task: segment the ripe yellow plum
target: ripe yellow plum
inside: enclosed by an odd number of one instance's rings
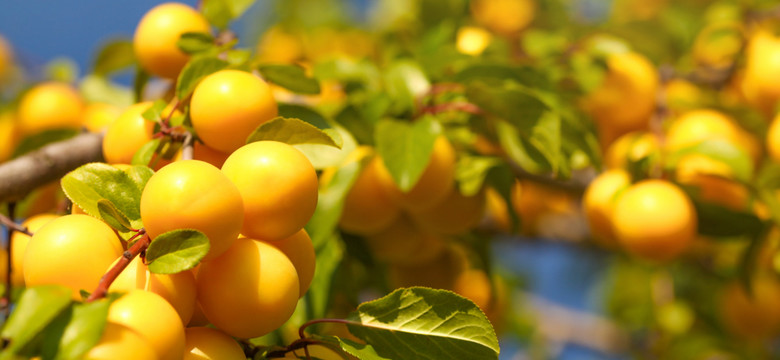
[[[267,241],[267,243],[282,251],[289,259],[296,269],[298,275],[300,288],[299,295],[301,298],[306,292],[310,285],[314,275],[316,263],[315,250],[313,246],[312,241],[305,229],[302,229],[290,237],[276,241]]]
[[[133,47],[136,57],[143,68],[153,74],[166,78],[176,78],[179,73],[189,59],[189,56],[178,48],[177,43],[181,35],[187,32],[193,32],[210,33],[210,27],[206,19],[196,10],[185,4],[171,2],[158,5],[147,12],[142,18],[136,28],[133,40]]]
[[[152,140],[154,128],[154,123],[144,119],[142,115],[152,104],[151,102],[143,102],[131,106],[122,113],[108,128],[102,144],[103,154],[107,163],[126,164],[130,164],[135,153],[146,143]]]
[[[15,286],[24,286],[23,263],[26,250],[31,237],[21,232],[14,232],[11,238],[11,249],[12,271],[11,269],[12,283]],[[33,234],[46,224],[59,217],[58,215],[48,213],[35,215],[25,220],[21,225],[29,230]]]
[[[617,138],[607,149],[604,160],[606,167],[610,169],[617,168],[624,168],[632,161],[637,161],[645,157],[656,155],[660,154],[660,145],[656,136],[650,132],[638,131],[625,134]]]
[[[108,322],[123,325],[139,333],[150,345],[160,360],[182,359],[185,345],[185,333],[181,320],[173,307],[158,294],[142,290],[132,290],[115,301],[109,306]]]
[[[383,165],[380,158],[375,156],[363,169],[345,198],[343,210],[339,222],[340,227],[348,232],[361,235],[369,235],[374,234],[390,225],[400,214],[401,210],[382,188],[380,179]]]
[[[629,252],[639,257],[654,261],[666,261],[674,259],[691,246],[697,234],[697,217],[693,204],[686,194],[675,185],[665,180],[644,180],[629,187],[618,199],[613,212],[614,233],[620,244]]]
[[[684,113],[672,122],[666,134],[666,148],[670,151],[678,150],[711,139],[719,139],[727,141],[743,149],[754,159],[758,159],[762,153],[760,147],[752,136],[744,130],[731,118],[715,110],[699,109]]]
[[[245,360],[246,357],[241,347],[234,339],[222,332],[216,329],[204,327],[193,327],[185,329],[185,335],[186,343],[185,347],[184,360]]]
[[[84,355],[83,360],[133,360],[140,359],[157,360],[159,357],[152,347],[150,343],[134,330],[126,326],[110,322],[107,322],[102,335],[97,344]]]
[[[682,157],[677,164],[675,174],[677,182],[694,188],[693,196],[698,197],[701,201],[712,203],[738,211],[747,210],[750,200],[750,194],[748,188],[733,179],[732,170],[724,163],[700,154],[690,154]]]
[[[86,106],[83,113],[83,122],[85,127],[91,132],[99,132],[104,130],[118,118],[123,113],[119,107],[105,103],[91,103]]]
[[[143,262],[140,257],[135,257],[111,284],[109,290],[111,292],[128,292],[135,289],[139,289],[155,293],[164,298],[176,311],[181,319],[183,325],[186,325],[190,320],[193,314],[196,302],[196,291],[195,278],[192,272],[186,271],[173,274],[157,274],[151,273]]]
[[[82,99],[78,92],[69,84],[57,82],[47,82],[35,86],[21,97],[17,111],[18,131],[22,136],[31,135],[45,130],[69,128],[77,129],[83,125],[82,115],[84,104]]]
[[[742,283],[735,282],[728,285],[723,289],[720,299],[720,307],[721,319],[727,330],[734,335],[743,339],[758,340],[764,340],[777,335],[780,331],[780,285],[777,280],[767,275],[756,277],[752,283],[752,294],[748,294]]]
[[[384,230],[366,238],[366,242],[377,260],[392,264],[409,265],[425,263],[437,257],[446,247],[446,240],[440,235],[421,229],[408,215],[404,214]]]
[[[483,28],[471,26],[464,26],[459,29],[456,36],[456,46],[459,52],[470,55],[479,55],[485,50],[492,40],[492,36],[488,31]]]
[[[613,213],[619,192],[629,187],[631,183],[630,175],[624,170],[620,169],[614,169],[605,172],[600,175],[590,183],[584,194],[583,201],[583,208],[585,215],[590,227],[592,236],[606,246],[614,246],[616,243],[615,235],[613,229]]]
[[[458,188],[454,188],[444,200],[430,208],[417,212],[411,211],[413,219],[423,228],[435,233],[449,235],[458,235],[467,232],[479,223],[484,213],[486,203],[485,192],[481,191],[471,196],[466,196],[462,195]]]
[[[92,291],[98,284],[99,280],[111,263],[121,256],[123,251],[121,244],[113,229],[101,221],[87,215],[65,215],[46,224],[37,231],[27,245],[23,263],[24,282],[28,286],[55,284],[71,287],[73,299],[81,299],[80,290]]]
[[[225,162],[222,168],[223,173],[237,186],[244,203],[244,218],[241,233],[248,237],[271,241],[284,239],[296,233],[308,222],[315,210],[318,197],[318,181],[316,173],[312,165],[303,153],[291,146],[280,142],[270,141],[259,141],[244,146],[234,152]]]
[[[747,101],[752,105],[763,111],[769,118],[774,112],[774,108],[780,96],[780,84],[773,80],[780,76],[780,61],[776,60],[780,57],[780,37],[775,36],[770,29],[759,28],[748,38],[748,44],[745,50],[745,71],[742,80],[741,89]]]
[[[229,335],[240,338],[252,338],[267,334],[281,326],[293,314],[299,298],[299,281],[295,267],[286,255],[272,245],[247,238],[238,238],[227,252],[208,262],[201,263],[196,279],[198,290],[198,299],[205,315],[211,323]]]
[[[227,250],[240,233],[244,211],[243,202],[239,190],[224,173],[212,165],[198,160],[188,160],[173,163],[162,168],[149,179],[142,193],[140,205],[141,219],[146,230],[152,239],[165,232],[180,229],[194,229],[203,232],[209,239],[211,247],[204,260],[210,260]]]
[[[203,79],[196,87],[192,96],[190,112],[193,127],[202,141],[210,147],[221,152],[230,153],[241,147],[245,144],[248,137],[258,126],[276,117],[278,112],[278,107],[268,84],[257,76],[247,72],[236,70],[223,70],[214,73]]]
[[[471,13],[477,23],[499,34],[510,34],[515,33],[527,27],[533,20],[535,16],[537,5],[535,0],[475,0],[470,2],[471,6]]]
[[[13,113],[9,111],[0,112],[0,163],[10,159],[16,147],[18,141],[17,126],[15,118]]]

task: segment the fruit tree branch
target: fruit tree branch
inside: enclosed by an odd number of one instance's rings
[[[74,169],[86,163],[103,161],[102,146],[103,133],[84,133],[70,139],[50,144],[40,149],[0,165],[0,202],[14,201],[19,200],[36,188],[58,179]]]
[[[145,230],[141,229],[128,241],[132,241],[133,238],[140,237],[129,249],[125,251],[115,264],[109,269],[107,273],[102,276],[97,287],[86,300],[87,303],[105,297],[111,284],[128,265],[132,260],[142,252],[147,249],[151,241]]]

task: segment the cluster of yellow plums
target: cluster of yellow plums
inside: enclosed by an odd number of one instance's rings
[[[246,359],[243,350],[234,338],[245,339],[263,336],[280,327],[291,317],[300,297],[306,292],[314,274],[315,254],[310,237],[303,228],[316,209],[318,181],[314,167],[302,152],[284,143],[272,141],[245,143],[252,130],[277,116],[277,104],[267,83],[250,72],[223,69],[199,81],[188,103],[191,120],[199,141],[194,143],[193,159],[183,159],[181,153],[172,159],[156,159],[156,173],[145,183],[140,200],[140,212],[144,230],[151,240],[170,230],[196,229],[208,236],[210,249],[196,268],[173,274],[152,274],[141,256],[135,258],[110,285],[109,292],[127,293],[110,305],[108,323],[98,344],[85,355],[84,359]],[[23,224],[34,236],[15,233],[12,240],[13,282],[17,287],[56,284],[71,287],[73,300],[80,301],[80,291],[94,291],[101,277],[116,264],[126,250],[116,231],[74,204],[70,215],[41,214],[28,218]],[[157,135],[154,122],[144,119],[142,114],[154,104],[150,101],[135,104],[123,110],[104,104],[86,104],[77,91],[68,84],[52,82],[37,85],[23,95],[16,110],[3,125],[12,127],[15,139],[48,130],[68,128],[104,131],[103,152],[105,161],[123,172],[141,147]],[[163,78],[175,79],[190,57],[175,45],[184,32],[211,32],[210,25],[200,13],[185,4],[169,3],[152,8],[140,21],[133,41],[136,58],[146,71]],[[167,108],[164,117],[182,110],[174,104]]]

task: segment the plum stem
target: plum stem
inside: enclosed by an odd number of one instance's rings
[[[97,287],[86,300],[86,302],[91,302],[103,298],[107,295],[109,287],[113,282],[135,257],[148,248],[151,240],[143,227],[128,240],[128,243],[137,238],[138,239],[129,249],[125,251],[115,264],[109,269],[107,273],[102,276]]]

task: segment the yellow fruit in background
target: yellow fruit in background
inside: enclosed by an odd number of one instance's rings
[[[546,216],[550,214],[562,214],[574,212],[575,206],[575,202],[571,195],[553,187],[529,180],[516,180],[511,191],[511,204],[517,215],[519,216],[522,227],[523,233],[530,235],[536,234],[541,220]]]
[[[438,256],[446,246],[446,241],[442,236],[422,229],[410,219],[408,215],[404,214],[399,217],[385,229],[373,235],[367,237],[366,241],[373,254],[374,258],[382,262],[393,264],[408,265],[425,263]]]
[[[16,121],[12,112],[8,111],[0,112],[0,163],[4,162],[10,159],[16,147],[18,140]]]
[[[126,326],[111,322],[107,322],[102,335],[97,344],[83,356],[82,360],[135,360],[139,359],[150,360],[157,360],[159,357],[149,342],[140,334],[136,331]]]
[[[226,251],[239,235],[243,223],[244,206],[239,189],[217,168],[205,162],[194,160],[188,160],[173,163],[161,169],[150,178],[142,193],[140,204],[141,219],[148,234],[152,237],[152,242],[159,234],[178,229],[193,229],[201,231],[209,238],[210,246],[209,252],[203,260],[208,261]]]
[[[11,238],[11,251],[12,269],[11,273],[12,279],[12,284],[15,286],[24,286],[23,263],[26,250],[31,237],[23,233],[18,232],[14,232]],[[26,219],[20,226],[27,228],[30,232],[34,234],[41,228],[53,220],[57,219],[60,215],[50,214],[38,214]]]
[[[780,98],[780,83],[774,80],[780,77],[780,37],[775,36],[771,30],[759,28],[750,35],[745,52],[745,70],[741,86],[742,91],[747,101],[760,110],[768,117],[774,114],[775,106]]]
[[[780,162],[780,113],[774,117],[768,129],[766,137],[766,144],[768,152],[772,159],[777,162]]]
[[[607,72],[601,84],[583,99],[582,106],[597,122],[602,139],[603,145],[609,145],[610,139],[631,131],[647,128],[656,104],[656,93],[659,86],[659,78],[654,65],[643,55],[634,52],[612,53],[607,59]]]
[[[720,297],[720,313],[723,324],[730,333],[743,339],[758,340],[765,340],[773,337],[780,333],[780,285],[774,277],[764,276],[758,276],[752,282],[752,294],[747,293],[742,283],[738,282],[731,283],[724,288]]]
[[[385,166],[380,167],[378,177],[385,192],[400,206],[407,209],[423,210],[431,207],[444,199],[450,192],[454,185],[455,164],[456,158],[455,150],[445,136],[440,136],[435,140],[433,150],[428,164],[415,185],[408,192],[402,192],[395,183],[391,175]]]
[[[109,307],[108,322],[123,325],[137,332],[149,343],[160,360],[167,360],[182,359],[185,343],[184,328],[176,311],[164,298],[154,293],[142,290],[132,290],[115,301]]]
[[[672,110],[678,111],[681,110],[691,110],[700,107],[705,101],[705,94],[701,89],[691,82],[687,80],[677,78],[669,81],[663,85],[666,104]]]
[[[469,264],[467,256],[463,248],[453,245],[448,246],[435,257],[429,261],[423,262],[413,265],[403,265],[391,264],[388,269],[389,285],[393,288],[416,286],[424,286],[439,289],[453,289],[457,275],[469,268]]]
[[[456,47],[459,52],[469,55],[479,55],[485,50],[492,40],[492,35],[486,30],[484,28],[472,26],[465,26],[460,28],[459,27],[456,37]]]
[[[645,157],[660,154],[660,145],[656,136],[650,132],[638,131],[625,134],[619,137],[608,147],[604,158],[605,166],[610,169],[617,168],[625,168],[630,161],[637,161]]]
[[[537,5],[535,0],[471,0],[470,5],[471,13],[477,23],[497,33],[506,35],[515,33],[527,27],[533,20],[536,13]]]
[[[228,251],[208,262],[201,263],[196,279],[198,290],[198,299],[205,315],[211,323],[229,335],[240,338],[251,338],[265,335],[278,328],[292,316],[298,302],[300,285],[295,267],[284,253],[269,244],[247,238],[239,238]]]
[[[418,212],[414,211],[410,212],[414,220],[423,228],[435,233],[449,235],[456,235],[464,233],[475,227],[480,221],[484,213],[486,204],[485,191],[483,190],[471,196],[463,196],[459,190],[455,187],[445,199],[432,207]]]
[[[134,155],[143,145],[152,140],[155,123],[145,120],[142,115],[152,104],[152,102],[143,102],[131,106],[124,111],[108,128],[104,138],[102,146],[104,158],[107,163],[111,163],[130,164]]]
[[[401,213],[400,209],[382,187],[381,179],[383,168],[382,160],[376,155],[365,166],[349,191],[345,199],[339,225],[344,231],[360,235],[369,235],[374,234],[390,225]]]
[[[676,166],[676,178],[678,183],[696,188],[693,194],[703,201],[715,204],[739,211],[746,210],[749,204],[750,196],[749,190],[743,185],[736,181],[732,180],[733,175],[731,169],[724,163],[700,154],[690,154],[681,158]]]
[[[737,125],[733,119],[715,110],[703,109],[688,111],[673,121],[667,130],[665,147],[670,151],[679,150],[696,144],[706,140],[717,139],[728,141],[737,146],[745,150],[753,159],[757,159],[760,155],[761,149],[751,135]]]
[[[185,325],[190,321],[195,307],[196,299],[196,288],[194,275],[189,271],[185,271],[173,274],[155,274],[150,272],[146,264],[144,264],[140,257],[135,257],[111,284],[109,290],[111,292],[128,292],[135,289],[145,290],[159,295],[165,299],[176,311],[181,319],[183,325]]]
[[[316,207],[318,196],[318,181],[316,173],[310,162],[300,151],[289,145],[273,141],[259,141],[244,146],[234,152],[225,162],[222,168],[223,173],[237,186],[244,202],[244,220],[241,234],[249,237],[271,241],[284,239],[296,233],[309,221]]]
[[[84,105],[80,94],[69,84],[57,82],[45,82],[37,85],[24,94],[20,100],[17,111],[17,128],[21,136],[32,135],[46,130],[70,128],[78,129],[83,125],[82,114]]]
[[[280,25],[275,25],[262,34],[259,40],[256,48],[259,59],[271,63],[292,63],[300,59],[303,55],[303,46],[299,37],[283,29]]]
[[[204,327],[192,327],[185,329],[185,336],[186,342],[184,356],[184,360],[245,360],[246,357],[242,348],[233,338],[216,329]]]
[[[493,296],[492,282],[484,270],[478,269],[470,269],[464,271],[457,275],[454,284],[453,291],[475,303],[478,307],[484,311],[490,308]]]
[[[116,106],[105,103],[91,103],[86,106],[83,113],[83,122],[85,127],[91,132],[99,132],[104,130],[117,119],[122,114],[122,110]]]
[[[742,25],[738,22],[716,22],[707,25],[699,32],[694,41],[693,51],[692,55],[696,62],[703,65],[716,68],[724,68],[732,65],[736,60],[742,50],[744,41]]]
[[[267,241],[267,243],[275,247],[284,253],[289,259],[296,269],[298,275],[300,288],[299,289],[299,296],[302,297],[308,289],[314,276],[316,263],[315,250],[313,246],[312,241],[305,229],[302,229],[290,237],[281,240],[273,241]]]
[[[511,231],[511,220],[509,215],[507,202],[496,189],[492,187],[488,187],[486,191],[486,207],[485,216],[483,222],[485,226],[507,233]]]
[[[136,57],[143,68],[153,74],[161,77],[175,79],[190,57],[178,48],[177,43],[181,35],[187,32],[193,32],[210,33],[210,26],[205,18],[196,10],[185,4],[177,3],[165,3],[156,6],[147,12],[142,18],[136,28],[133,40],[133,47]]]
[[[604,172],[597,177],[588,185],[583,197],[583,210],[588,221],[593,238],[607,246],[612,246],[616,245],[615,235],[613,229],[613,212],[620,192],[631,185],[631,177],[625,170],[619,169],[615,169]]]
[[[641,258],[658,261],[668,261],[680,255],[693,243],[697,233],[697,217],[693,204],[686,194],[675,185],[665,180],[646,180],[635,184],[627,189],[618,199],[613,212],[614,233],[620,244],[630,253]]]
[[[12,48],[9,42],[0,34],[0,79],[2,79],[5,74],[8,73],[13,65],[14,59]]]
[[[199,82],[193,93],[190,108],[190,114],[193,127],[202,141],[210,147],[221,152],[230,153],[244,145],[249,135],[259,126],[277,116],[278,108],[269,86],[265,81],[250,73],[237,70],[221,70],[210,75]]]
[[[26,249],[23,264],[24,283],[29,287],[38,285],[55,284],[71,287],[73,299],[81,299],[80,290],[93,291],[111,263],[121,256],[123,252],[121,244],[113,229],[101,221],[86,215],[66,215],[51,221],[35,232]]]

